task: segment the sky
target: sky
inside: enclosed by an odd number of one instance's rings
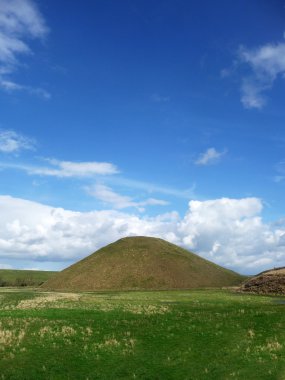
[[[178,0],[85,0],[78,2],[39,0],[0,0],[0,268],[60,270],[107,244],[125,236],[142,235],[159,237],[184,247],[216,263],[244,274],[250,274],[285,265],[285,106],[285,0],[198,1]]]

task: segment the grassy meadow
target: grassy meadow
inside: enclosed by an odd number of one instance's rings
[[[61,293],[44,292],[30,289],[10,289],[0,288],[0,379],[59,379],[174,379],[211,379],[285,379],[285,305],[279,302],[280,298],[238,294],[225,290],[133,292]]]

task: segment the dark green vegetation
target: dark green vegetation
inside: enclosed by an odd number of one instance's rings
[[[46,379],[77,379],[130,379],[197,380],[256,379],[260,380],[285,379],[285,305],[278,303],[276,298],[242,294],[235,294],[228,291],[206,291],[116,292],[94,293],[48,293],[18,290],[8,291],[3,288],[0,292],[0,369],[1,379],[37,380]]]
[[[16,270],[0,269],[0,287],[9,286],[7,287],[20,286],[39,286],[53,276],[57,272],[47,271],[22,270]]]
[[[156,289],[185,289],[205,287],[220,287],[237,285],[241,283],[244,277],[204,259],[182,248],[158,238],[142,237],[131,237],[121,239],[103,248],[59,273],[44,284],[43,288],[51,290],[69,290],[80,291],[99,290]]]

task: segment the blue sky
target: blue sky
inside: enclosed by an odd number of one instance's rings
[[[220,264],[244,273],[249,273],[275,266],[285,265],[285,207],[284,203],[285,161],[284,103],[285,47],[285,1],[196,1],[177,0],[87,1],[79,2],[18,0],[0,0],[0,204],[2,237],[0,233],[0,267],[60,269],[107,243],[126,235],[145,234],[166,238]]]

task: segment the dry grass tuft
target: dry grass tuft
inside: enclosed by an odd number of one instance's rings
[[[58,304],[59,301],[77,301],[81,298],[79,294],[71,293],[48,293],[41,296],[39,296],[34,298],[22,300],[15,306],[15,309],[34,309],[45,308],[49,306],[58,307],[64,306],[62,304]]]

